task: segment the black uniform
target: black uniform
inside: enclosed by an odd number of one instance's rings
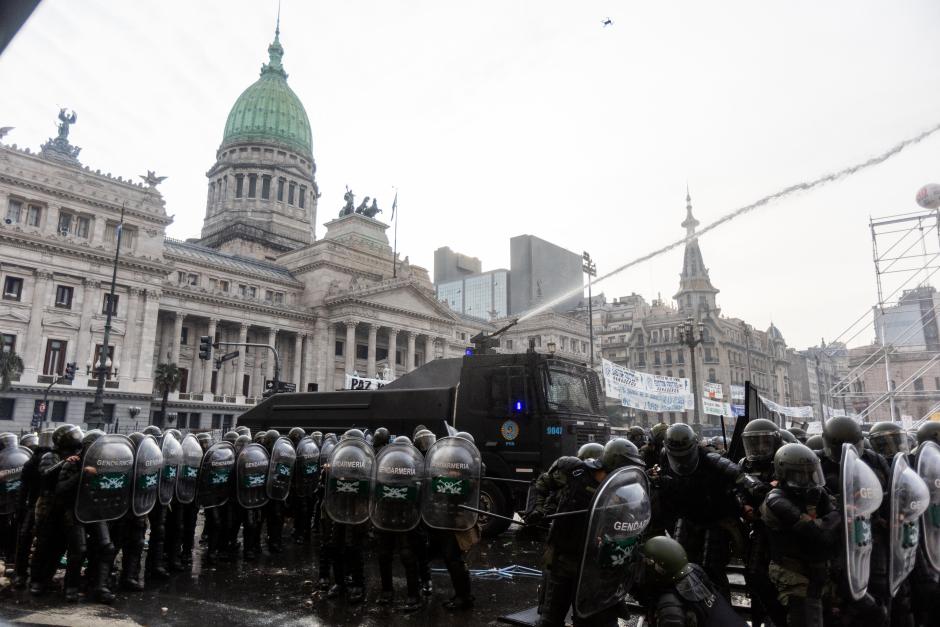
[[[721,591],[711,582],[703,569],[696,564],[690,564],[688,573],[672,584],[665,584],[644,576],[643,570],[631,590],[631,594],[646,610],[647,619],[652,627],[743,627],[747,625],[723,597]],[[629,614],[623,613],[622,618],[628,618]],[[784,627],[784,622],[778,627]]]
[[[35,594],[43,593],[51,582],[57,568],[58,562],[65,550],[66,546],[62,512],[55,509],[55,494],[62,461],[56,452],[50,451],[43,455],[38,467],[40,486],[40,494],[37,500],[35,511],[36,521],[36,550],[30,559],[30,590]]]
[[[16,548],[14,585],[19,588],[24,587],[28,579],[30,553],[35,535],[35,511],[41,488],[39,469],[41,459],[50,449],[42,447],[36,450],[34,454],[25,464],[21,475],[22,485],[19,495],[18,512],[19,525]]]
[[[749,528],[745,557],[745,581],[751,601],[752,625],[761,625],[765,618],[769,616],[775,625],[783,625],[787,622],[785,609],[778,599],[776,589],[770,580],[768,573],[770,557],[769,537],[760,514],[760,507],[771,488],[771,483],[774,479],[773,461],[751,461],[744,458],[740,463],[743,472],[760,483],[759,487],[742,495],[747,508],[746,524]]]

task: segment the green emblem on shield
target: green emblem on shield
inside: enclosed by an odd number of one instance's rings
[[[123,473],[103,473],[94,477],[92,481],[92,486],[100,490],[107,491],[124,489],[127,484],[127,476]]]
[[[176,478],[178,470],[177,466],[165,466],[163,472],[163,477],[166,479],[171,480]]]
[[[223,484],[229,481],[230,473],[230,468],[219,468],[211,471],[210,477],[210,484],[215,485]]]
[[[183,465],[183,473],[184,478],[189,479],[196,479],[198,476],[198,471],[199,471],[198,467]]]
[[[376,493],[379,498],[384,499],[406,501],[416,501],[418,494],[417,486],[411,485],[402,486],[384,485],[376,485]]]
[[[159,477],[158,473],[153,473],[151,474],[142,475],[138,478],[137,485],[137,489],[146,490],[157,488]]]
[[[243,482],[244,487],[249,488],[256,488],[265,486],[266,476],[264,473],[252,473],[254,474],[249,474],[244,477]]]
[[[863,546],[870,545],[872,541],[871,526],[870,521],[861,517],[855,519],[853,526],[853,535],[856,546]]]
[[[368,482],[355,479],[332,478],[331,481],[333,489],[336,494],[356,495],[367,494],[368,488]]]
[[[470,483],[469,480],[446,477],[434,477],[431,484],[433,493],[456,496],[466,496],[469,492]]]
[[[626,566],[630,564],[638,541],[638,537],[635,536],[624,539],[611,539],[605,537],[601,544],[599,560],[602,567],[607,568],[618,568]]]
[[[277,463],[275,469],[277,474],[281,476],[290,477],[292,473],[292,469],[290,465],[282,463]]]

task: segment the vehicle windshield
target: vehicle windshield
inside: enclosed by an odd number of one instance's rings
[[[545,372],[545,388],[546,404],[549,410],[574,413],[597,414],[597,410],[594,405],[594,395],[586,373],[563,367],[563,364],[552,364]]]

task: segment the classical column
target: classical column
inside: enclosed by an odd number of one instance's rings
[[[52,274],[46,271],[36,270],[33,284],[32,301],[25,345],[20,348],[22,355],[26,357],[24,370],[35,376],[42,370],[45,353],[45,346],[41,346],[42,332],[42,323],[49,290],[49,284],[52,278]]]
[[[394,328],[389,328],[388,333],[388,355],[389,373],[390,380],[394,380],[396,377],[396,364],[397,342],[397,336],[398,330]]]
[[[127,382],[132,381],[136,376],[136,354],[139,348],[139,338],[140,328],[138,321],[141,290],[132,286],[128,291],[128,300],[125,333],[122,344],[121,357],[121,363],[125,365],[120,369],[120,380]],[[75,359],[77,361],[84,358],[80,354],[76,354]],[[80,365],[84,362],[79,361]]]
[[[312,369],[308,372],[308,381],[315,381],[320,392],[332,391],[327,385],[327,372],[333,365],[333,347],[330,341],[330,326],[323,317],[318,315],[314,325],[313,343],[312,350],[309,351],[312,365]]]
[[[335,391],[335,363],[336,329],[335,324],[330,323],[328,327],[328,334],[327,344],[324,351],[326,357],[324,371],[325,391]]]
[[[140,343],[140,349],[137,366],[137,381],[152,381],[154,368],[153,357],[157,341],[157,333],[159,306],[161,292],[156,290],[147,290],[143,324],[141,328]]]
[[[236,360],[236,374],[235,395],[243,398],[243,386],[247,348],[242,345],[237,348],[240,352],[239,356]],[[243,344],[247,342],[247,333],[248,325],[245,323],[240,323],[239,330],[238,343]],[[249,388],[249,395],[251,391]]]
[[[370,324],[368,328],[368,344],[367,367],[368,378],[376,378],[376,346],[378,326],[374,324]]]
[[[316,349],[314,335],[310,334],[303,334],[301,381],[298,387],[298,391],[306,392],[311,382],[315,383],[314,369],[315,351]]]
[[[414,369],[415,357],[415,346],[416,336],[415,332],[409,331],[407,333],[407,362],[405,365],[405,373],[410,372]]]
[[[425,348],[424,363],[426,364],[431,362],[434,358],[434,338],[428,334],[425,339]]]
[[[211,395],[211,382],[215,356],[213,354],[213,359],[204,361],[203,370],[202,393]],[[214,339],[217,329],[218,320],[214,318],[210,318],[208,322],[208,328],[207,335]]]
[[[183,324],[185,316],[182,312],[174,312],[174,320],[173,333],[170,354],[171,363],[176,363],[178,366],[180,359],[180,346]]]
[[[355,370],[356,346],[356,331],[357,321],[348,320],[345,322],[346,328],[345,357],[345,374],[352,375]]]
[[[303,391],[301,380],[301,366],[303,342],[303,335],[298,331],[295,335],[293,361],[293,369],[291,382],[293,382],[296,386],[298,391]]]
[[[77,335],[77,345],[74,359],[78,362],[78,370],[84,373],[85,364],[93,359],[93,354],[90,349],[91,337],[91,324],[96,298],[100,283],[95,280],[85,279],[79,328]],[[135,367],[136,361],[127,365],[131,368]],[[139,376],[139,372],[134,372],[132,376]],[[138,334],[138,342],[142,336]]]
[[[251,386],[253,392],[253,396],[258,397],[264,392],[264,369],[261,365],[271,358],[269,350],[256,347],[252,347],[253,359],[253,376]],[[254,343],[261,343],[261,336],[257,333],[253,340]]]

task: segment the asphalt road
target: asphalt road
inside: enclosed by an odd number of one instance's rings
[[[380,590],[376,560],[370,545],[366,553],[367,601],[358,605],[325,598],[325,593],[315,590],[318,537],[314,536],[313,546],[299,546],[285,542],[285,552],[275,555],[266,554],[253,564],[239,560],[210,567],[202,565],[203,547],[196,551],[192,573],[177,574],[165,582],[151,582],[143,593],[118,592],[116,603],[109,607],[82,600],[79,604],[67,604],[58,590],[37,598],[24,591],[4,591],[0,600],[0,621],[15,624],[84,626],[89,625],[123,626],[130,625],[187,625],[213,627],[232,627],[240,625],[412,625],[445,625],[452,627],[467,625],[495,625],[499,615],[524,609],[536,604],[539,579],[532,577],[472,578],[476,607],[471,611],[452,613],[441,605],[453,595],[449,577],[439,560],[432,563],[434,591],[421,610],[408,614],[374,604]],[[525,537],[511,530],[495,539],[482,541],[468,554],[468,565],[473,570],[508,567],[514,565],[538,568],[543,545],[538,538]],[[396,560],[395,584],[398,601],[404,598],[404,574]],[[291,536],[289,522],[285,529],[285,540]]]

